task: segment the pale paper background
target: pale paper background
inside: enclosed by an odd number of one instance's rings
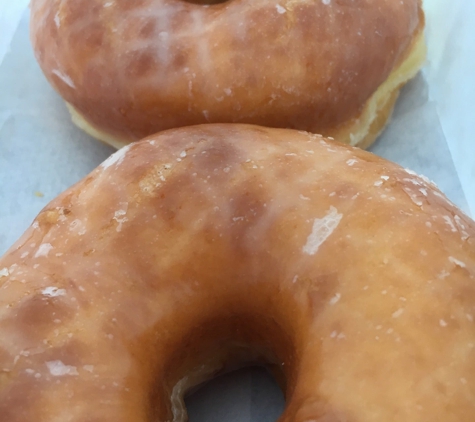
[[[427,35],[429,50],[428,64],[426,68],[427,77],[430,88],[430,98],[435,101],[441,124],[470,207],[472,216],[475,216],[475,0],[425,0],[424,5],[427,17]]]

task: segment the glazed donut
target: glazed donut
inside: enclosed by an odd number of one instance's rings
[[[334,137],[342,142],[363,147],[369,146],[385,126],[402,85],[416,74],[425,59],[425,46],[423,36],[424,18],[420,0],[232,0],[217,4],[202,4],[179,0],[31,0],[31,37],[36,57],[47,79],[67,103],[76,124],[91,135],[118,148],[162,130],[204,123],[246,123],[303,130]]]
[[[288,404],[280,421],[417,422],[473,422],[475,418],[475,223],[453,206],[432,183],[398,166],[359,149],[334,143],[309,133],[244,125],[201,125],[167,131],[119,150],[86,178],[51,202],[0,262],[0,413],[6,422],[98,421],[105,422],[186,421],[183,392],[218,372],[243,362],[267,362],[282,377]]]

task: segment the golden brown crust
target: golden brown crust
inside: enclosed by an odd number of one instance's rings
[[[306,133],[241,125],[208,125],[169,131],[120,150],[87,177],[48,205],[20,240],[0,259],[0,413],[8,422],[95,421],[107,422],[184,421],[183,390],[231,364],[262,359],[280,367],[286,378],[287,407],[280,421],[305,422],[316,420],[360,422],[472,422],[475,417],[475,223],[454,207],[430,182],[377,156]]]
[[[82,128],[93,128],[93,135],[113,144],[134,141],[163,129],[210,122],[235,122],[294,128],[336,136],[342,141],[353,145],[370,143],[372,135],[368,135],[372,121],[379,114],[367,105],[392,74],[400,76],[397,84],[381,90],[381,94],[387,98],[417,72],[425,57],[421,48],[424,17],[419,0],[376,0],[315,2],[288,0],[281,2],[233,0],[207,7],[176,0],[140,0],[132,5],[126,0],[32,0],[31,37],[37,58],[48,80],[84,120]],[[418,56],[407,73],[398,74],[403,62],[417,49]],[[375,101],[383,110],[387,101]]]

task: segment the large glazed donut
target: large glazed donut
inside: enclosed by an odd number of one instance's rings
[[[250,123],[273,127],[295,128],[334,137],[343,142],[365,147],[370,145],[383,128],[391,112],[400,87],[417,72],[425,57],[423,34],[424,18],[420,0],[230,0],[224,3],[208,5],[178,0],[31,0],[31,37],[36,56],[48,80],[67,102],[76,124],[95,137],[118,147],[165,129],[203,123]]]
[[[373,422],[474,422],[475,414],[475,223],[460,213],[430,182],[367,152],[327,141],[317,135],[242,125],[208,125],[168,131],[120,150],[82,181],[48,204],[24,235],[0,261],[0,413],[7,422],[158,422],[187,420],[182,398],[184,391],[230,365],[252,361],[266,361],[283,376],[287,403],[281,422]]]

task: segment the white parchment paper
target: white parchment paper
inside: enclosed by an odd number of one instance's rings
[[[5,56],[0,71],[0,255],[22,234],[41,209],[58,194],[83,177],[112,153],[112,149],[92,139],[73,126],[63,103],[47,83],[34,59],[28,39],[28,14],[25,14],[14,37],[9,53]],[[424,75],[420,75],[405,88],[397,105],[392,122],[372,150],[376,153],[399,163],[434,180],[453,202],[467,212],[467,206],[438,117],[436,104],[429,99],[427,82]],[[275,420],[283,409],[283,396],[271,378],[261,370],[249,369],[221,377],[197,392],[187,400],[191,422],[270,422]]]

